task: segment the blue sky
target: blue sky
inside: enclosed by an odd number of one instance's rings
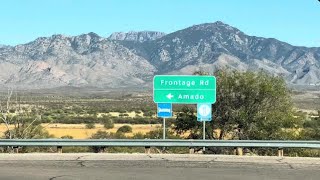
[[[280,40],[288,42],[294,45],[320,47],[320,3],[316,0],[2,0],[0,6],[0,44],[15,45],[30,42],[38,37],[49,36],[54,34],[77,35],[90,32],[94,32],[105,37],[109,36],[112,32],[123,31],[130,31],[153,30],[169,33],[197,24],[210,22],[214,22],[219,20],[236,27],[250,35],[276,38]]]

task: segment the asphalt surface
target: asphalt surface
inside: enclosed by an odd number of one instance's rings
[[[320,158],[292,158],[286,157],[282,158],[276,157],[219,156],[215,155],[166,155],[124,154],[0,154],[0,180],[7,180],[25,179],[36,180],[54,180],[85,179],[132,180],[182,180],[221,179],[228,180],[230,179],[243,180],[286,179],[293,180],[320,180]]]

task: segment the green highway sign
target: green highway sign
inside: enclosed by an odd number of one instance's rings
[[[186,103],[184,104],[190,103],[194,104],[199,103],[214,103],[215,101],[215,91],[211,90],[163,90],[154,90],[154,102],[157,103],[165,103],[163,102],[170,103]]]
[[[153,92],[153,98],[155,103],[181,103],[186,104],[209,103],[213,104],[216,100],[216,78],[213,76],[200,76],[168,75],[156,75],[153,81],[154,85]]]

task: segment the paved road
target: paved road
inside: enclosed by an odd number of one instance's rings
[[[226,180],[233,179],[241,180],[274,179],[305,180],[313,179],[320,180],[320,158],[289,158],[267,157],[249,157],[227,156],[205,155],[156,155],[134,154],[37,154],[0,154],[0,180],[27,179],[34,180],[89,179],[98,179],[119,180],[123,179],[127,180],[188,180],[217,179],[222,179]]]

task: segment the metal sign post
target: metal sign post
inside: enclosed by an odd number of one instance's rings
[[[166,137],[166,121],[165,123],[166,119],[164,117],[163,119],[163,138],[165,141]]]
[[[203,140],[205,140],[205,127],[206,121],[203,120]],[[205,151],[205,147],[203,147],[203,151]]]
[[[158,103],[157,106],[158,106],[157,109],[157,113],[158,111],[157,115],[158,117],[162,117],[163,119],[163,138],[165,141],[166,137],[166,121],[165,123],[166,119],[164,118],[168,118],[172,117],[172,104],[170,103]]]
[[[201,104],[197,104],[197,117],[198,121],[202,121],[203,123],[203,140],[205,140],[205,135],[206,129],[205,124],[206,126],[206,121],[211,121],[212,119],[212,109],[211,111],[212,107],[211,108],[212,104],[204,103],[206,104],[202,103]],[[205,151],[205,147],[203,147],[203,151]]]

